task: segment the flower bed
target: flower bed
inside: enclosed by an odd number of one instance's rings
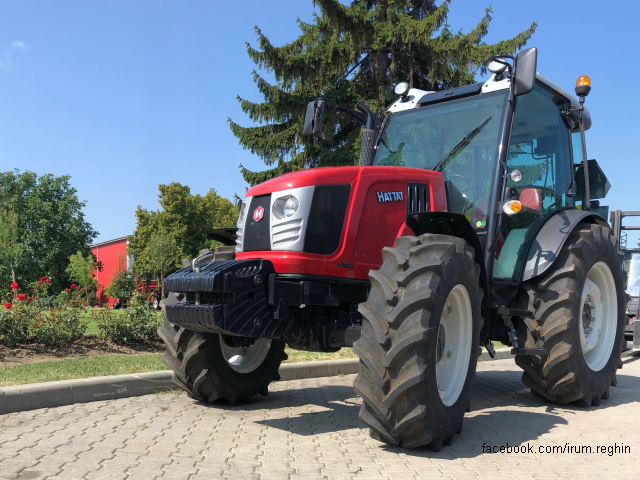
[[[0,310],[0,345],[11,347],[27,343],[40,343],[47,347],[59,347],[71,344],[82,338],[87,329],[86,301],[81,292],[74,283],[55,297],[48,294],[50,279],[43,277],[25,294],[16,282],[11,283],[11,294]],[[147,299],[137,292],[129,303],[129,307],[122,312],[116,312],[106,309],[91,309],[89,319],[97,324],[100,338],[117,344],[136,343],[152,343],[158,340],[156,332],[162,321],[162,317],[152,309]]]

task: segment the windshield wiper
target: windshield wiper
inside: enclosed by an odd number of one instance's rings
[[[447,155],[446,155],[434,166],[432,170],[439,171],[446,166],[447,162],[455,156],[460,150],[468,145],[473,139],[484,127],[493,117],[488,117],[477,126],[458,142]]]

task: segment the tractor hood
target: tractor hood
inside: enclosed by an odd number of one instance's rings
[[[387,175],[390,173],[386,167],[355,167],[328,167],[308,169],[292,172],[270,180],[249,189],[246,194],[246,197],[261,195],[277,192],[294,188],[322,185],[343,184],[351,184],[366,171],[371,170],[385,170]]]
[[[425,178],[442,178],[441,173],[428,170],[414,168],[391,166],[354,166],[352,167],[326,167],[307,169],[289,173],[250,188],[245,195],[245,198],[273,193],[296,188],[325,185],[352,184],[364,176],[369,177],[386,177],[390,179],[403,177],[420,179]]]
[[[444,181],[441,173],[422,169],[391,166],[355,166],[351,167],[328,167],[296,171],[268,181],[249,189],[242,203],[237,225],[236,258],[267,258],[273,260],[279,274],[284,271],[276,256],[276,252],[282,252],[278,258],[286,256],[288,266],[300,267],[292,259],[292,254],[314,256],[322,265],[314,267],[316,274],[329,274],[324,265],[335,265],[344,260],[349,264],[359,261],[365,279],[369,269],[380,263],[378,258],[383,247],[392,245],[409,212],[426,210],[447,211],[446,196],[438,192],[444,192]],[[356,238],[358,234],[367,236],[367,241],[362,240],[360,249],[356,251]],[[375,253],[370,259],[366,254],[358,255],[365,247]],[[305,265],[311,269],[311,263],[307,260]]]

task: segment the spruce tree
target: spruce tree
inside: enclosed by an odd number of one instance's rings
[[[493,55],[514,53],[525,45],[535,30],[536,22],[515,37],[490,45],[483,41],[488,31],[492,12],[490,7],[475,28],[467,33],[454,33],[447,21],[450,0],[444,0],[438,6],[435,0],[354,0],[348,7],[337,0],[312,0],[321,14],[314,14],[313,23],[297,22],[302,33],[295,41],[280,47],[273,46],[259,28],[255,27],[258,38],[258,49],[247,44],[247,53],[259,69],[273,74],[276,84],[268,83],[257,70],[253,72],[253,78],[265,101],[258,104],[238,97],[242,111],[259,125],[243,127],[229,119],[231,130],[244,148],[259,156],[270,169],[262,172],[252,172],[241,166],[241,173],[247,182],[253,185],[288,172],[310,167],[352,165],[357,162],[360,146],[360,124],[345,114],[337,114],[331,109],[326,109],[322,135],[313,138],[301,137],[306,103],[321,96],[334,103],[353,108],[358,98],[376,113],[394,99],[393,88],[398,82],[407,81],[415,88],[438,91],[472,83],[477,72],[486,73],[485,67]]]

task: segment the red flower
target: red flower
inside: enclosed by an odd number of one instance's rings
[[[42,276],[44,277],[41,277],[40,281],[42,282],[46,280],[46,276]]]
[[[19,287],[18,283],[14,282],[12,282],[11,285],[10,284],[12,290],[17,290]]]
[[[20,301],[24,301],[26,298],[27,297],[23,294],[22,293],[18,294],[18,300]]]
[[[72,289],[76,287],[76,285],[75,284],[71,284],[70,289]]]
[[[40,286],[42,283],[42,281],[38,281],[37,284],[37,286]]]
[[[12,305],[10,302],[6,302],[4,305],[5,309],[10,309]]]
[[[70,291],[70,289],[68,288],[64,290],[66,291],[65,292],[69,293]]]
[[[47,280],[47,283],[50,284],[51,282],[51,280]]]

